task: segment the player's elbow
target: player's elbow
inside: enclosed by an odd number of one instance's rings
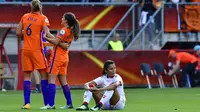
[[[114,90],[118,87],[117,86],[116,84],[112,84],[111,86],[110,84],[110,90]]]
[[[84,89],[88,89],[89,87],[88,83],[85,83],[84,85]]]
[[[111,85],[113,90],[117,88],[119,85],[120,87],[120,83],[114,83]]]
[[[56,38],[55,37],[54,45],[59,45],[60,43],[60,39]]]

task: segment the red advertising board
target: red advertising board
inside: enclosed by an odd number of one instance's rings
[[[107,51],[70,51],[69,55],[70,59],[68,69],[67,80],[70,85],[79,86],[81,86],[88,81],[92,80],[97,77],[101,76],[102,74],[103,63],[107,60],[114,60],[116,64],[117,68],[117,73],[121,75],[126,85],[132,85],[136,86],[145,85],[147,84],[145,76],[141,76],[140,69],[140,64],[143,63],[148,63],[151,65],[154,63],[158,62],[163,64],[167,68],[168,59],[167,55],[168,51],[125,51],[121,52]],[[17,89],[22,89],[23,82],[22,75],[23,74],[19,74],[18,83]],[[171,82],[171,77],[165,76],[163,77],[165,84],[169,84],[173,82]],[[158,84],[157,78],[155,77],[150,77],[150,80],[152,84]]]
[[[43,8],[43,12],[48,18],[50,22],[50,28],[53,29],[59,29],[63,26],[60,25],[63,14],[67,12],[73,12],[76,16],[79,21],[80,21],[81,27],[83,30],[100,29],[109,30],[113,28],[122,17],[125,13],[128,10],[129,6],[87,6],[83,5],[75,6],[59,5],[61,6],[53,5],[44,5]],[[0,23],[5,23],[9,24],[13,23],[14,24],[19,23],[20,20],[23,15],[23,14],[31,12],[30,11],[30,6],[28,5],[2,5],[0,6],[1,14]],[[130,24],[131,20],[130,21],[126,21],[125,20],[124,25],[119,26],[124,29],[128,29]]]

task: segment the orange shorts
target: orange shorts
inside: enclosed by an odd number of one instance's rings
[[[33,71],[35,69],[39,70],[40,69],[46,69],[47,67],[47,61],[45,56],[44,53],[38,50],[39,51],[26,50],[22,50],[22,65],[23,71]]]
[[[48,71],[50,74],[59,75],[57,74],[62,75],[67,75],[67,73],[68,61],[64,61],[50,60],[50,68],[49,66]]]

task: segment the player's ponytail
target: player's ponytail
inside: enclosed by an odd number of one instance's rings
[[[73,27],[74,40],[76,41],[76,39],[77,41],[80,36],[80,25],[78,20],[76,19],[75,18],[75,23]]]
[[[70,12],[64,14],[65,20],[67,20],[68,24],[69,27],[72,28],[74,37],[74,40],[77,40],[80,36],[80,26],[79,22],[76,18],[74,14]]]
[[[32,0],[31,4],[31,8],[32,12],[37,12],[41,11],[42,6],[41,5],[40,1],[38,0]]]

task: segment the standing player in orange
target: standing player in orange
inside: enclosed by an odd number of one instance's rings
[[[48,31],[49,33],[48,25],[49,27],[49,22],[47,17],[42,14],[42,6],[39,0],[32,0],[31,5],[31,12],[23,15],[19,24],[16,30],[16,33],[18,37],[19,38],[23,36],[24,40],[23,46],[22,49],[22,64],[24,75],[24,107],[23,105],[22,109],[30,109],[30,105],[31,83],[31,74],[34,69],[38,70],[40,72],[41,76],[41,87],[43,95],[44,103],[46,105],[48,101],[47,97],[48,91],[48,75],[46,71],[47,65],[45,56],[43,50],[44,48],[42,43],[41,32],[43,31],[46,33],[44,34],[45,36]]]
[[[69,12],[63,15],[61,25],[62,23],[63,27],[57,35],[56,37],[48,33],[46,38],[45,39],[51,43],[55,45],[53,48],[52,54],[50,59],[51,65],[50,63],[49,74],[49,81],[48,79],[49,85],[49,104],[43,107],[40,108],[43,109],[55,109],[55,102],[56,88],[55,81],[56,83],[56,78],[58,75],[58,78],[62,86],[63,92],[67,102],[65,106],[61,107],[61,109],[71,109],[73,108],[70,90],[69,86],[66,81],[67,69],[69,61],[68,53],[69,51],[68,49],[72,41],[78,39],[80,35],[80,26],[78,21],[73,13]]]
[[[172,75],[180,68],[180,64],[183,63],[187,65],[183,68],[183,69],[181,77],[181,80],[182,86],[185,86],[186,82],[186,76],[187,74],[190,75],[195,71],[195,69],[198,65],[198,61],[196,57],[186,52],[177,52],[173,50],[170,50],[169,53],[168,57],[172,57],[172,58],[176,59],[176,63],[173,68],[168,74],[168,75]]]

